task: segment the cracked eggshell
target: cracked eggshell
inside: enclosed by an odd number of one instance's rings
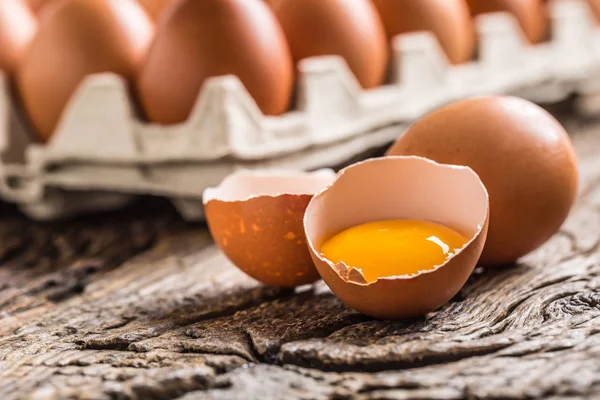
[[[302,221],[306,207],[313,195],[331,182],[335,175],[333,170],[323,169],[313,172],[287,171],[283,170],[241,170],[225,178],[218,187],[206,189],[203,194],[206,220],[215,242],[230,261],[249,276],[267,285],[292,288],[317,281],[319,277],[308,250]]]
[[[422,157],[410,156],[396,156],[370,159],[350,166],[340,171],[333,183],[312,198],[304,215],[304,227],[310,252],[319,274],[335,295],[341,299],[346,305],[372,317],[390,319],[397,319],[421,316],[442,306],[458,293],[474,269],[482,251],[487,233],[489,209],[487,190],[476,173],[468,167],[440,164]],[[369,284],[365,280],[360,271],[340,263],[336,265],[321,256],[320,248],[327,239],[341,231],[359,224],[378,220],[407,218],[425,220],[439,223],[457,230],[470,240],[444,263],[432,269],[415,274],[381,278]]]

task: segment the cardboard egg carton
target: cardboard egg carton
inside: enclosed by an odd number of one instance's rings
[[[44,220],[91,211],[120,207],[141,193],[168,197],[187,220],[203,219],[202,192],[207,187],[216,185],[226,176],[239,168],[287,168],[308,170],[340,164],[369,149],[383,146],[398,137],[413,120],[444,104],[470,95],[513,94],[541,103],[555,102],[579,92],[581,110],[588,113],[600,113],[600,30],[584,0],[555,0],[551,5],[552,33],[549,41],[529,47],[516,20],[510,14],[498,13],[477,17],[478,51],[476,60],[459,66],[450,65],[437,40],[427,32],[400,35],[394,39],[389,81],[384,86],[363,91],[343,59],[337,56],[317,57],[301,61],[295,108],[282,116],[264,116],[237,77],[227,76],[208,79],[188,120],[181,124],[162,126],[141,121],[137,116],[125,80],[113,74],[92,75],[83,82],[71,99],[52,138],[45,144],[38,143],[29,131],[18,105],[13,101],[5,77],[0,78],[0,198],[16,203],[31,218]]]

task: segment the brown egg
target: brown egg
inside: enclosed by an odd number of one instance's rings
[[[38,17],[42,17],[52,5],[59,3],[61,1],[65,1],[63,0],[27,0],[30,6],[30,7],[33,11]]]
[[[267,285],[283,287],[293,287],[314,282],[319,278],[308,250],[302,222],[306,206],[314,194],[331,182],[335,174],[330,170],[322,170],[311,173],[288,171],[251,171],[243,170],[229,176],[216,188],[206,189],[203,195],[206,219],[211,233],[216,243],[232,263],[251,277]]]
[[[481,259],[482,264],[493,266],[510,263],[540,246],[557,231],[567,216],[576,197],[578,182],[577,160],[570,139],[561,125],[547,112],[531,102],[514,97],[493,96],[463,100],[441,108],[420,119],[409,128],[388,151],[387,155],[418,155],[443,163],[469,166],[479,175],[486,186],[490,196],[491,215],[488,237]]]
[[[514,15],[522,28],[527,40],[533,44],[543,41],[547,37],[549,26],[549,18],[546,6],[542,0],[467,0],[472,15],[493,12],[509,12]]]
[[[384,79],[388,61],[388,47],[383,26],[376,10],[369,0],[305,0],[301,1],[293,0],[271,0],[271,5],[280,22],[289,43],[294,61],[298,61],[309,57],[327,55],[338,55],[344,58],[361,85],[365,88],[371,88],[380,85]]]
[[[440,307],[451,299],[463,286],[475,267],[484,245],[488,223],[488,196],[485,188],[479,177],[470,168],[439,164],[421,157],[385,157],[371,159],[350,166],[340,171],[332,184],[312,198],[305,212],[304,226],[309,248],[319,274],[335,295],[348,306],[373,317],[395,319],[421,316]],[[336,264],[323,256],[322,247],[328,238],[350,227],[373,221],[409,219],[434,222],[462,232],[465,240],[460,248],[454,250],[444,262],[416,273],[406,274],[407,266],[399,260],[396,273],[370,281],[366,280],[362,270],[342,262]],[[375,244],[366,255],[374,259],[379,252]]]
[[[49,3],[57,1],[58,0],[27,0],[28,3],[30,7],[36,14],[40,12],[43,7],[45,7],[47,3]]]
[[[137,0],[146,10],[155,22],[159,17],[164,9],[170,4],[174,2],[174,0]]]
[[[17,86],[26,111],[36,131],[42,139],[48,139],[52,135],[71,96],[83,79],[90,74],[105,72],[113,72],[131,80],[148,47],[153,35],[152,22],[142,8],[135,2],[127,0],[64,0],[48,10],[40,21],[39,30],[17,72]]]
[[[25,50],[27,49],[37,30],[37,22],[35,17],[25,3],[21,0],[0,0],[0,69],[12,75],[16,67],[22,58]]]
[[[293,68],[290,52],[280,27],[268,6],[260,0],[183,0],[173,4],[167,15],[159,21],[156,37],[138,77],[139,98],[150,121],[166,124],[184,122],[195,104],[204,81],[211,77],[232,74],[239,78],[264,114],[271,115],[281,114],[287,110],[290,102],[293,84]]]
[[[587,2],[596,20],[596,23],[600,23],[600,0],[587,0]]]
[[[451,63],[457,64],[469,61],[473,56],[475,49],[475,33],[468,7],[465,0],[372,0],[380,15],[384,25],[389,39],[403,33],[419,31],[430,31],[435,34]]]

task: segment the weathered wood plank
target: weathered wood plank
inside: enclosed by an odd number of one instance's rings
[[[455,299],[426,318],[400,322],[373,320],[343,306],[322,283],[295,292],[261,286],[230,265],[213,245],[204,225],[185,225],[168,205],[151,199],[121,212],[48,224],[31,223],[9,206],[2,206],[0,226],[0,399],[53,399],[66,398],[91,399],[281,399],[432,399],[600,398],[600,265],[597,252],[600,238],[600,124],[568,121],[581,162],[582,182],[581,195],[567,223],[544,247],[524,258],[514,267],[498,271],[477,271]]]

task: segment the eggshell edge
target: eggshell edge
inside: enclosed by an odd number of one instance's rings
[[[332,181],[336,175],[335,171],[329,168],[323,168],[309,172],[297,170],[285,169],[240,169],[230,174],[223,179],[218,186],[206,188],[203,192],[202,200],[204,205],[213,200],[228,202],[245,201],[259,197],[276,197],[285,194],[290,194],[283,190],[275,190],[269,193],[254,194],[238,197],[234,200],[225,200],[221,199],[221,193],[224,187],[238,179],[242,179],[246,177],[257,178],[265,177],[274,178],[287,178],[320,179]],[[308,195],[312,196],[316,193],[307,193],[292,193],[295,195]],[[323,188],[329,184],[322,184]]]

